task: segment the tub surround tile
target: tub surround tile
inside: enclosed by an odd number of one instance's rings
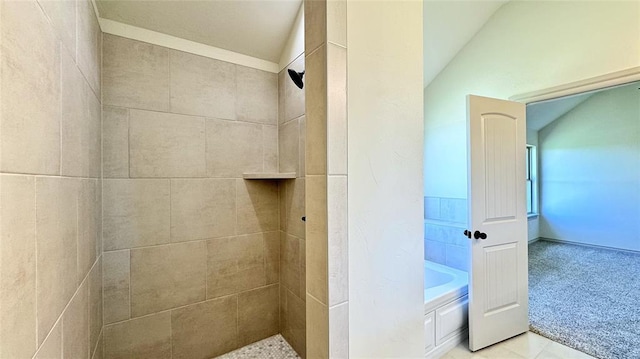
[[[129,124],[130,177],[204,177],[206,173],[205,152],[205,123],[203,118],[165,113],[137,110],[131,110]]]
[[[236,66],[226,62],[178,51],[170,50],[170,76],[171,98],[171,112],[202,116],[221,119],[236,119]]]
[[[103,198],[104,212],[104,226],[103,230],[105,251],[161,244],[170,242],[170,180],[145,180],[140,179],[136,180],[103,180],[104,192]]]
[[[235,179],[172,179],[171,184],[171,242],[176,242],[230,236],[235,234],[236,202],[236,192]]]
[[[261,125],[241,122],[208,119],[206,122],[206,163],[208,176],[213,177],[232,177],[241,178],[243,172],[263,172],[263,142],[259,140],[263,138],[263,128]]]
[[[103,257],[104,269],[103,273],[104,293],[104,320],[105,324],[116,322],[131,318],[130,311],[130,250],[120,250],[122,251],[104,252]]]
[[[122,107],[162,111],[169,111],[169,50],[165,48],[108,34],[103,34],[103,84],[102,88],[103,94],[103,104]]]
[[[442,243],[430,240],[425,239],[424,244],[424,259],[430,261],[435,262],[441,264],[446,265],[446,251],[445,247]]]
[[[120,108],[108,106],[103,106],[103,110],[102,114],[103,120],[102,124],[103,138],[103,154],[102,158],[103,174],[105,178],[129,178],[129,110],[125,108]]]
[[[0,357],[31,357],[36,349],[36,244],[35,229],[36,213],[33,204],[35,200],[35,177],[0,174],[0,235],[0,270],[2,274],[0,278],[0,340],[3,344],[0,348]]]
[[[276,182],[272,181],[247,181],[240,179],[236,180],[237,188],[237,221],[236,234],[244,234],[273,231],[277,230],[279,226],[278,221],[279,216],[278,209],[278,186]]]
[[[0,108],[2,121],[0,125],[0,172],[59,175],[60,166],[60,44],[44,13],[35,1],[3,1],[0,22],[0,38],[2,38],[2,51],[0,59],[0,71],[3,77],[0,86],[0,97],[5,105]]]
[[[115,324],[105,326],[104,331],[104,355],[105,359],[123,359],[138,358],[171,359],[171,313],[168,311],[163,312]]]
[[[238,325],[239,345],[243,346],[279,333],[279,287],[277,284],[238,294]]]
[[[237,114],[236,118],[241,121],[255,122],[264,124],[277,125],[278,121],[277,99],[278,93],[278,81],[277,74],[241,66],[236,65],[237,77],[236,89],[237,93]]]
[[[430,197],[424,196],[424,219],[440,219],[440,197]]]
[[[62,318],[63,358],[89,358],[89,301],[88,282],[84,281],[69,304],[64,313]]]
[[[196,241],[136,249],[131,249],[131,284],[131,316],[136,317],[205,300],[205,290],[207,250],[205,241]]]
[[[207,298],[213,298],[236,293],[263,286],[266,282],[264,251],[264,239],[262,234],[248,235],[233,237],[214,239],[207,241]]]
[[[54,177],[37,177],[36,182],[36,214],[37,276],[38,342],[40,345],[77,289],[77,196],[79,180]]]
[[[171,325],[172,355],[173,359],[185,358],[194,359],[198,358],[209,359],[225,353],[238,347],[238,332],[236,321],[238,314],[238,299],[235,295],[192,305],[177,309],[171,311]]]

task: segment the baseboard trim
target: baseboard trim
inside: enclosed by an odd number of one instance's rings
[[[640,254],[640,251],[631,250],[620,248],[604,246],[597,245],[578,242],[550,238],[544,237],[539,237],[534,241],[545,241],[566,244],[592,248],[610,250],[623,252],[635,254]],[[534,243],[533,242],[528,243]]]
[[[468,328],[462,331],[458,334],[452,337],[444,343],[436,347],[430,351],[424,354],[426,359],[437,359],[441,357],[461,343],[468,337]]]

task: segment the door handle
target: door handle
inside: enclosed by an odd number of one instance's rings
[[[480,239],[485,240],[487,237],[486,233],[482,233],[482,232],[476,230],[473,235],[475,239]]]
[[[464,233],[464,235],[470,239],[471,237],[471,232],[467,230],[465,230]]]

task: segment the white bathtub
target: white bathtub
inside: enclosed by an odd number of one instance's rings
[[[468,314],[468,273],[436,263],[425,261],[424,291],[425,305],[425,356],[429,358],[438,358],[464,340],[467,334]]]

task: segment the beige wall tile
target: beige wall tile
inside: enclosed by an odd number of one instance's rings
[[[347,183],[347,176],[329,176],[327,180],[327,199],[328,221],[328,246],[329,300],[328,304],[330,307],[348,300],[348,263],[349,259],[348,254],[349,249],[348,242]]]
[[[102,265],[102,257],[100,257],[89,274],[89,280],[88,284],[89,286],[89,344],[90,354],[93,354],[98,343],[99,337],[102,330],[103,322],[103,295],[102,272],[103,274]]]
[[[305,226],[306,222],[301,220],[304,215],[305,217],[305,178],[299,178],[290,181],[286,181],[286,195],[285,199],[286,207],[286,232],[300,238],[305,238]]]
[[[104,356],[104,339],[104,335],[102,331],[99,337],[98,342],[95,349],[93,354],[92,359],[102,359]]]
[[[279,285],[272,285],[267,287],[261,288],[238,294],[238,325],[239,345],[243,346],[279,333],[280,329],[279,324]]]
[[[263,151],[263,157],[264,165],[263,171],[268,173],[271,172],[278,172],[278,126],[264,125],[263,128],[263,135],[262,139]]]
[[[249,235],[214,239],[207,241],[207,298],[213,298],[236,293],[266,285],[264,251],[264,237],[262,233]]]
[[[65,50],[75,61],[76,53],[76,0],[61,0],[57,1],[43,0],[38,0],[38,2],[51,22],[57,34],[65,48]]]
[[[78,206],[78,231],[77,248],[78,274],[77,279],[79,284],[82,281],[93,265],[96,259],[97,253],[96,249],[97,245],[97,239],[99,235],[98,228],[98,222],[101,221],[99,210],[100,203],[97,191],[98,179],[83,179],[79,181]]]
[[[55,322],[76,290],[77,286],[77,195],[80,181],[75,179],[52,177],[37,177],[36,182],[36,232],[37,254],[37,287],[38,327],[38,343],[42,343],[46,335],[52,328]]]
[[[104,105],[102,113],[103,120],[102,124],[103,138],[103,153],[102,157],[103,175],[106,178],[129,178],[129,109],[106,106]]]
[[[236,65],[226,62],[178,51],[170,50],[171,112],[225,119],[236,119]]]
[[[279,215],[279,223],[280,221],[279,229],[282,231],[286,231],[286,197],[288,182],[290,181],[278,181],[278,193]]]
[[[103,221],[104,251],[166,243],[170,242],[170,188],[169,180],[104,180],[103,209],[104,207]]]
[[[327,37],[327,41],[346,47],[346,6],[347,0],[327,0],[326,5]]]
[[[0,71],[3,77],[0,87],[0,96],[3,100],[0,116],[0,171],[19,173],[48,174],[60,174],[60,47],[55,34],[46,17],[37,3],[33,1],[2,1],[2,12],[0,20],[0,36],[2,40],[2,53],[0,57]]]
[[[301,299],[289,291],[287,291],[286,294],[287,307],[286,314],[286,331],[283,326],[282,331],[285,336],[296,352],[303,358],[307,357],[306,354],[306,309],[305,300]]]
[[[304,3],[305,25],[305,53],[308,54],[314,50],[319,46],[326,42],[327,28],[327,19],[326,15],[327,9],[326,0],[319,0],[315,1],[307,1]]]
[[[326,67],[326,48],[324,45],[317,50],[306,57],[306,71],[307,82],[306,93],[309,97],[315,99],[306,103],[306,147],[305,151],[306,159],[306,175],[317,175],[326,174],[327,168],[327,100]],[[310,3],[316,3],[315,0]]]
[[[262,125],[248,123],[220,120],[207,119],[206,123],[207,174],[212,177],[242,177],[242,172],[262,172],[263,168],[263,145],[261,140],[263,133]]]
[[[325,176],[306,176],[307,229],[306,246],[306,282],[307,292],[315,297],[323,303],[327,303],[328,278],[327,277],[328,266],[327,225],[327,180]]]
[[[105,326],[104,331],[104,355],[105,359],[129,359],[133,358],[148,359],[171,359],[171,313],[167,311],[111,325]]]
[[[305,61],[304,54],[301,54],[298,58],[293,61],[285,70],[283,70],[285,78],[284,89],[284,111],[282,123],[298,118],[305,114],[305,88],[301,89],[297,87],[288,74],[286,70],[291,69],[297,72],[301,72],[305,70]],[[306,87],[306,80],[308,76],[304,75],[303,80]]]
[[[204,177],[206,173],[205,152],[205,122],[203,118],[165,113],[139,110],[131,110],[129,124],[130,177]]]
[[[328,174],[347,174],[347,109],[346,102],[347,98],[346,91],[346,62],[347,52],[345,48],[332,44],[327,44],[327,88],[328,92],[327,105],[327,158]]]
[[[250,181],[239,179],[236,180],[237,186],[237,223],[236,234],[243,234],[272,231],[277,230],[279,226],[278,199],[278,189],[277,184],[273,181]]]
[[[281,125],[278,130],[279,134],[278,138],[279,154],[279,168],[280,172],[294,172],[299,174],[299,127],[299,123],[297,120],[293,120]]]
[[[238,348],[238,331],[237,327],[238,305],[238,299],[235,295],[188,306],[171,311],[172,343],[173,359],[185,358],[192,359],[209,359]]]
[[[236,203],[235,202],[236,195],[235,180],[231,179],[173,179],[171,183],[171,241],[176,242],[230,236],[235,234]]]
[[[236,66],[237,76],[237,102],[236,106],[237,112],[237,119],[243,121],[254,122],[273,125],[277,125],[278,85],[277,74],[241,66]]]
[[[0,175],[0,243],[0,344],[0,358],[15,358],[31,357],[36,349],[36,252],[35,229],[35,181],[33,176]]]
[[[72,299],[65,311],[62,318],[63,344],[63,358],[70,358],[89,359],[89,303],[88,282],[84,281]]]
[[[306,240],[300,238],[299,242],[300,250],[300,290],[301,294],[300,296],[303,301],[307,300],[305,294],[306,290]]]
[[[205,299],[205,289],[207,262],[206,242],[202,241],[191,242],[136,249],[131,249],[131,316],[135,317],[201,301]]]
[[[310,358],[329,358],[329,320],[327,307],[312,296],[307,293],[306,308],[306,319],[309,323],[314,323],[308,326],[306,334],[307,356]]]
[[[124,107],[164,111],[169,111],[169,50],[165,48],[116,36],[105,34],[103,38],[103,59],[102,82],[103,104]]]
[[[349,321],[348,302],[346,302],[329,309],[329,358],[349,358]]]
[[[270,284],[279,283],[280,277],[280,231],[274,231],[263,233],[264,248],[265,266],[266,284]]]
[[[121,250],[123,251],[105,252],[103,255],[103,279],[104,321],[105,325],[110,323],[130,319],[130,250]]]
[[[59,320],[46,338],[33,359],[62,359],[63,352],[62,349],[62,320]]]
[[[279,72],[278,77],[278,125],[285,122],[285,88],[286,84],[285,81],[290,81],[288,74],[286,69],[284,69]]]
[[[100,149],[101,145],[100,122],[100,103],[86,82],[82,74],[66,51],[61,51],[61,95],[62,105],[61,130],[61,174],[66,176],[99,177],[100,173]]]
[[[305,159],[306,155],[306,118],[307,117],[303,116],[299,118],[300,128],[299,141],[300,139],[299,146],[300,151],[299,156],[299,173],[298,177],[304,177],[306,174],[306,163]]]
[[[102,33],[91,0],[77,0],[77,62],[80,69],[87,79],[92,88],[99,97],[100,93],[101,75]]]
[[[299,239],[286,233],[282,232],[281,241],[281,285],[282,285],[294,294],[299,297],[303,295],[300,289],[300,254]]]

